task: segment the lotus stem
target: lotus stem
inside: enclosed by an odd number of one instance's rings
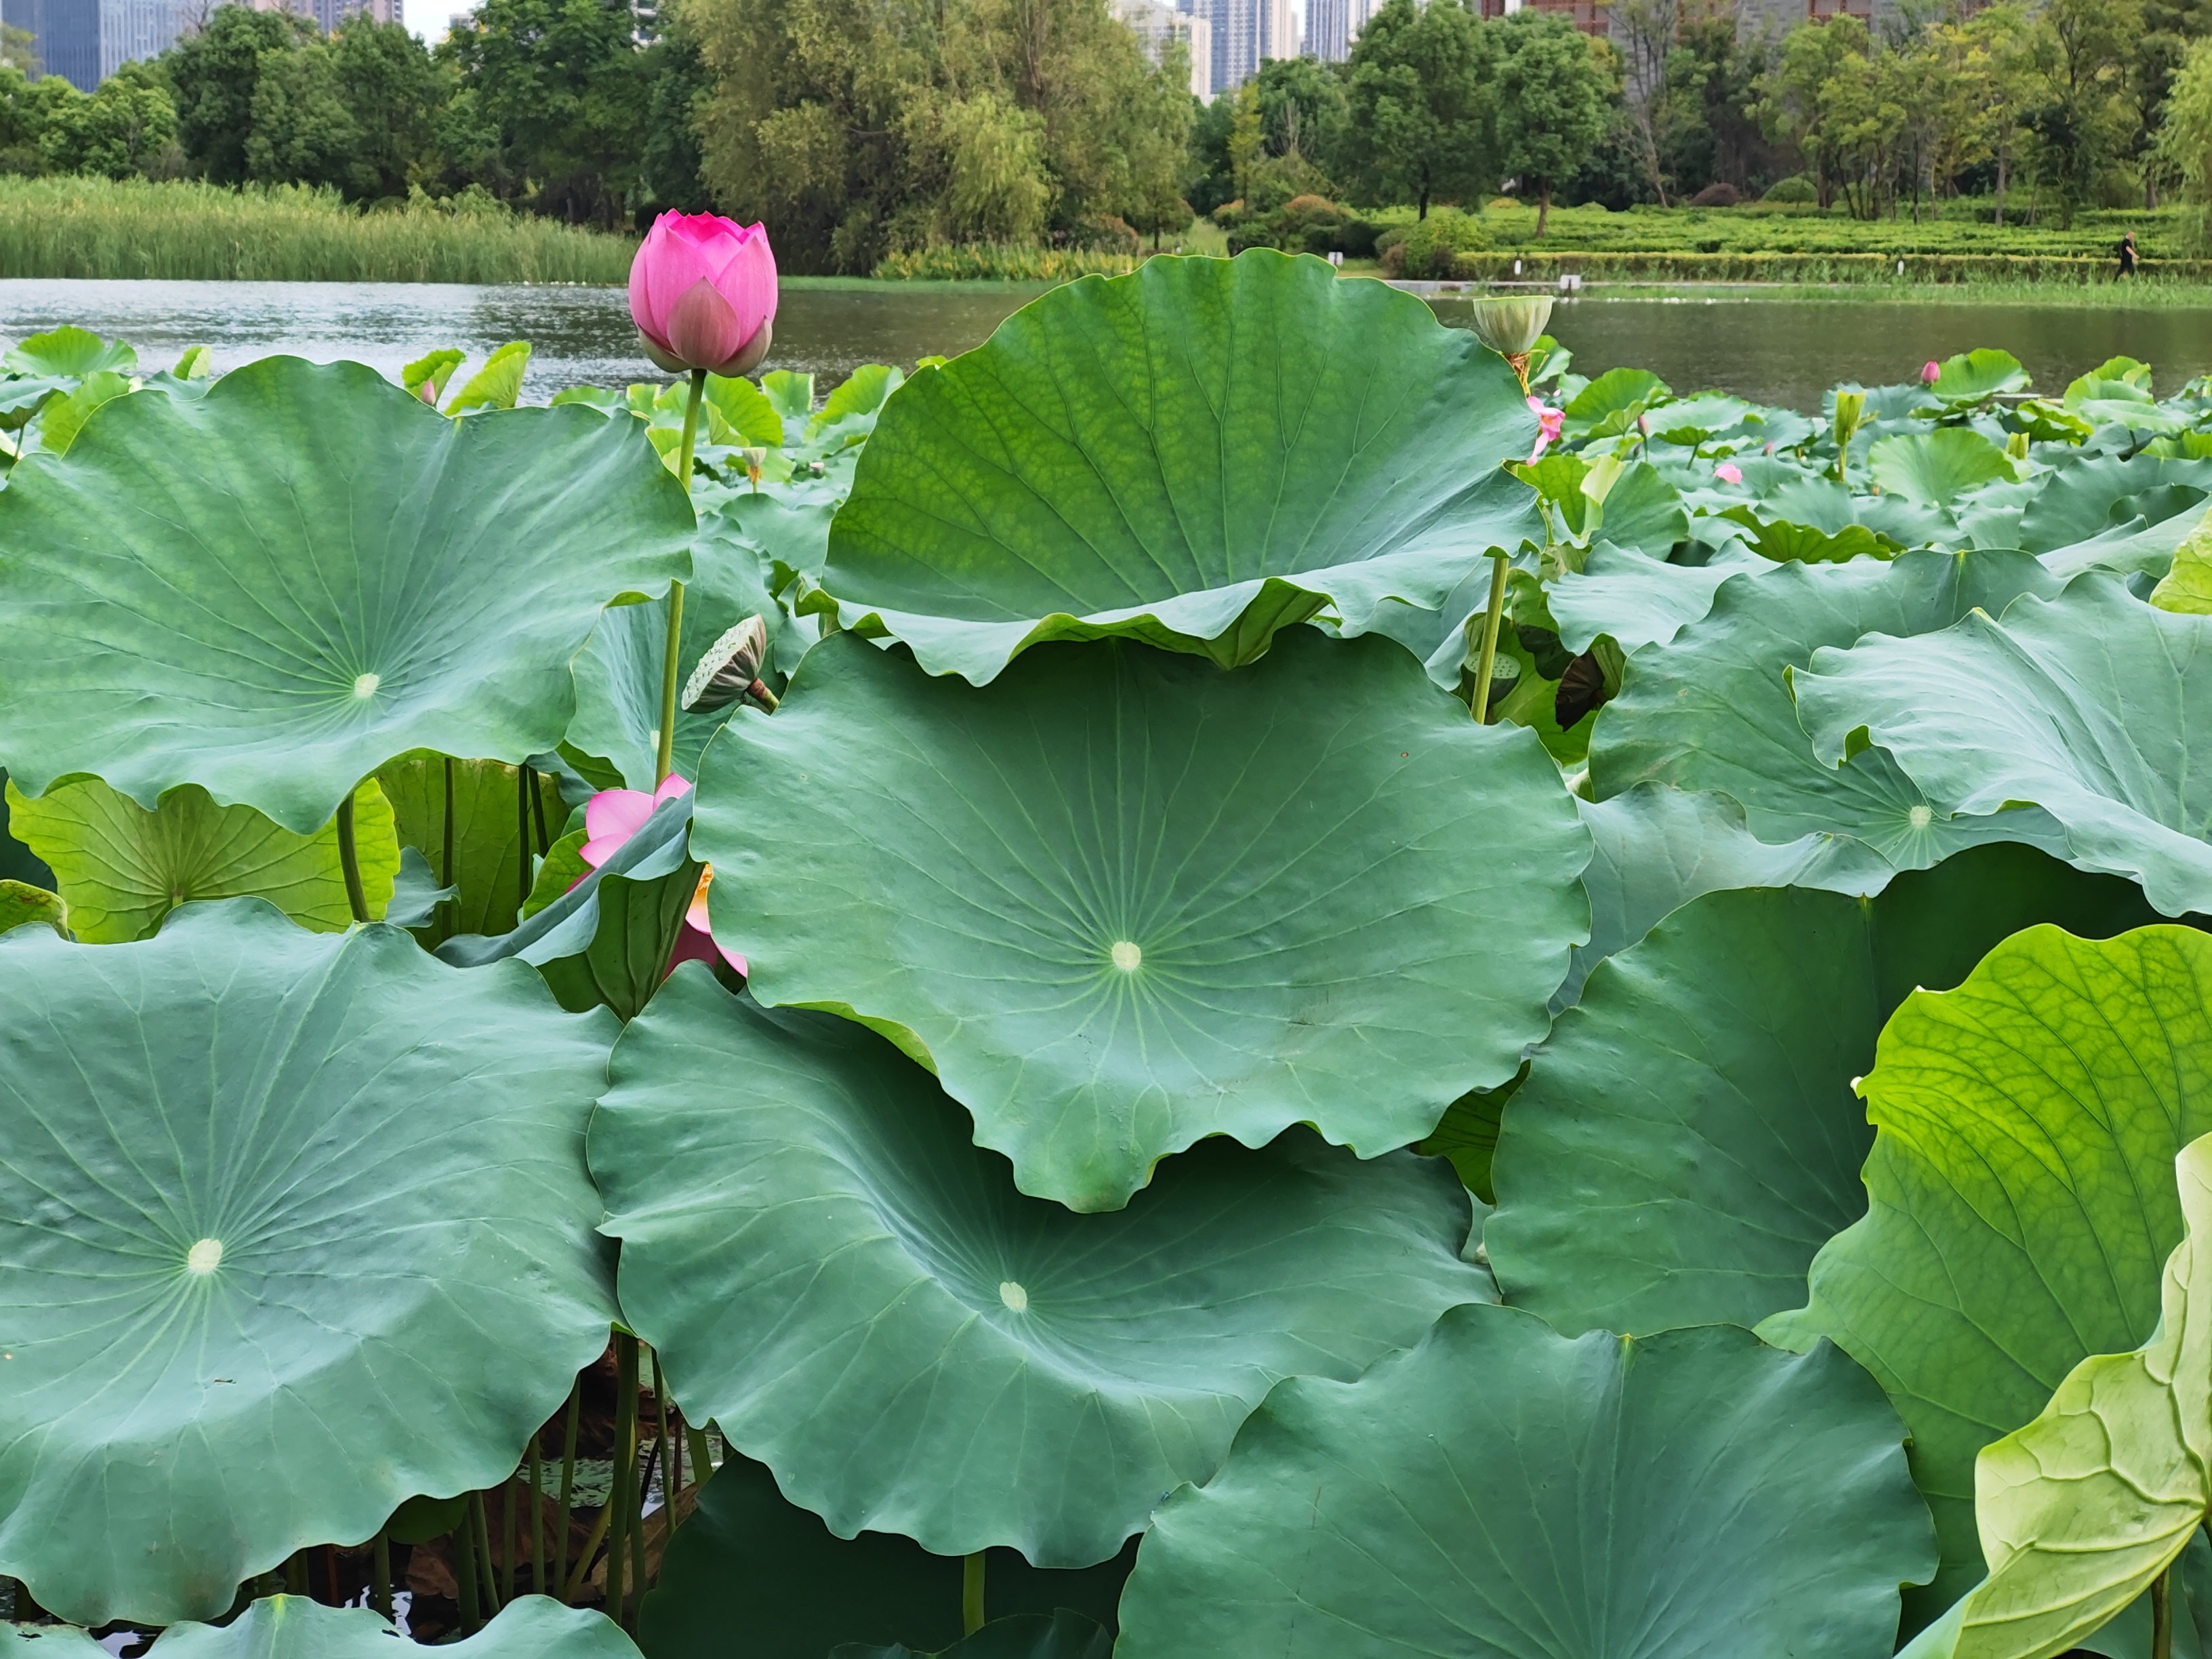
[[[480,1553],[483,1570],[481,1586],[484,1607],[489,1613],[496,1613],[501,1604],[497,1588],[497,1569],[492,1549],[487,1510],[483,1493],[480,1491],[470,1493],[468,1503],[468,1521],[477,1550]]]
[[[537,1595],[545,1595],[547,1587],[543,1533],[543,1488],[539,1431],[533,1431],[527,1449],[532,1591]]]
[[[459,924],[459,903],[454,869],[455,858],[454,761],[452,757],[443,757],[443,827],[440,886],[455,888],[455,896],[445,902],[450,927],[457,932]]]
[[[529,807],[532,772],[526,762],[518,766],[518,837],[517,847],[519,866],[517,920],[519,926],[521,910],[526,907],[532,886],[532,832]]]
[[[572,1384],[565,1425],[557,1521],[556,1585],[563,1589],[562,1600],[572,1603],[575,1589],[567,1586],[568,1559],[568,1553],[572,1519],[580,1413],[581,1376]],[[589,1547],[585,1553],[588,1560]]]
[[[2152,1626],[2150,1659],[2170,1659],[2172,1626],[2171,1588],[2172,1570],[2170,1566],[2154,1581],[2150,1589]]]
[[[714,1470],[711,1462],[709,1443],[704,1428],[687,1422],[684,1426],[692,1464],[692,1478],[695,1487],[702,1487]]]
[[[284,1570],[285,1593],[305,1598],[310,1594],[306,1552],[301,1550],[294,1553],[287,1560]]]
[[[543,775],[536,773],[533,769],[526,769],[531,771],[532,786],[530,798],[537,836],[537,851],[541,854],[550,854],[552,839],[550,835],[545,812]]]
[[[638,1354],[635,1337],[619,1331],[614,1338],[617,1370],[614,1459],[607,1508],[612,1515],[608,1528],[608,1570],[605,1608],[619,1626],[623,1620],[627,1560],[625,1547],[637,1474],[637,1428]]]
[[[672,581],[669,597],[669,613],[665,651],[660,723],[657,745],[655,787],[665,781],[672,769],[672,746],[681,665],[681,635],[684,592],[683,582]],[[692,372],[679,447],[678,477],[688,495],[692,489],[691,475],[696,430],[708,371],[696,368]]]
[[[392,1620],[393,1614],[389,1534],[380,1529],[373,1541],[372,1562],[371,1608],[387,1620]]]
[[[1493,555],[1492,576],[1485,617],[1472,708],[1477,724],[1489,724],[1489,699],[1505,592],[1508,561],[1503,554]]]
[[[518,1514],[515,1479],[511,1476],[503,1485],[501,1590],[502,1602],[514,1600],[516,1562],[518,1553]]]
[[[667,1510],[667,1524],[672,1534],[676,1518],[675,1500],[681,1486],[680,1442],[672,1436],[670,1419],[672,1405],[660,1362],[656,1351],[652,1354],[652,1375],[655,1400],[659,1459],[662,1474],[664,1507]]]
[[[608,1506],[602,1509],[587,1535],[574,1575],[563,1587],[561,1600],[572,1606],[580,1592],[607,1531],[612,1512],[611,1502]]]
[[[963,1562],[962,1608],[964,1634],[972,1635],[986,1623],[986,1553],[978,1550],[965,1556]]]
[[[1525,397],[1530,394],[1528,371],[1533,355],[1529,350],[1518,352],[1501,354],[1515,373]]]
[[[642,1472],[636,1481],[637,1504],[630,1532],[631,1570],[628,1589],[630,1599],[640,1606],[647,1587],[647,1559],[643,1509],[645,1494],[651,1483],[657,1462],[659,1448],[655,1446],[648,1449]]]
[[[334,819],[340,863],[350,911],[356,923],[366,923],[370,920],[359,864],[355,822],[355,793],[349,789],[338,807]]]
[[[483,1621],[478,1589],[471,1521],[465,1510],[461,1523],[450,1536],[454,1547],[456,1575],[462,1620],[472,1631],[481,1628]]]

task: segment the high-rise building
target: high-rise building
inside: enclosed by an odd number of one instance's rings
[[[1257,71],[1260,0],[1176,0],[1177,10],[1201,20],[1208,25],[1210,45],[1209,96],[1234,89]]]
[[[1342,62],[1347,58],[1352,43],[1357,40],[1372,9],[1370,0],[1306,0],[1305,52],[1325,62]]]
[[[1296,15],[1291,0],[1258,0],[1258,60],[1297,58],[1301,51]]]
[[[1139,36],[1154,63],[1161,62],[1170,44],[1180,40],[1188,56],[1192,94],[1202,101],[1211,99],[1212,88],[1212,25],[1206,17],[1177,10],[1162,0],[1113,0],[1112,13]]]
[[[182,9],[177,0],[3,0],[5,22],[32,33],[34,50],[45,74],[60,76],[81,90],[89,92],[126,62],[156,56],[175,40],[183,25]]]
[[[289,10],[315,21],[325,33],[331,32],[352,15],[365,14],[380,22],[404,22],[404,0],[248,0],[258,10]]]

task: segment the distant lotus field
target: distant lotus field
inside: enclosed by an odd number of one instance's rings
[[[1161,258],[1042,294],[964,356],[864,368],[832,390],[775,366],[770,328],[647,267],[630,292],[659,380],[518,406],[527,343],[473,362],[430,339],[397,385],[360,364],[161,362],[73,327],[16,343],[0,386],[0,1650],[30,1659],[375,1659],[400,1634],[477,1659],[1858,1659],[2212,1655],[2212,387],[2122,356],[2061,387],[1979,349],[1792,410],[1571,360],[1536,301],[1486,301],[1469,330],[1312,257]]]

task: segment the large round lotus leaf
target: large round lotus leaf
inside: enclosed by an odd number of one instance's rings
[[[1899,1583],[1924,1577],[1934,1562],[1927,1516],[1905,1470],[1900,1425],[1869,1377],[1832,1347],[1790,1356],[1732,1327],[1706,1327],[1630,1340],[1595,1332],[1571,1340],[1516,1309],[1469,1306],[1447,1314],[1423,1345],[1347,1384],[1299,1377],[1280,1384],[1241,1432],[1226,1468],[1208,1486],[1179,1490],[1158,1513],[1122,1601],[1119,1659],[1706,1659],[1717,1653],[1832,1659],[1887,1659],[1897,1629]]]
[[[1368,1156],[1419,1139],[1459,1094],[1507,1079],[1547,1025],[1547,1003],[1588,922],[1577,877],[1589,847],[1555,768],[1526,731],[1477,726],[1394,643],[1296,629],[1246,670],[1115,640],[1027,653],[990,689],[925,674],[903,653],[833,636],[808,653],[777,715],[741,715],[714,738],[703,763],[692,850],[716,870],[710,896],[718,940],[747,955],[763,1001],[832,1007],[873,1024],[933,1068],[976,1120],[975,1139],[1012,1158],[1021,1190],[1090,1211],[1119,1206],[1163,1157],[1218,1133],[1257,1146],[1299,1121]]]
[[[1723,792],[1742,804],[1753,835],[1779,843],[1820,831],[1854,835],[1902,869],[1927,867],[1963,847],[1988,840],[2055,841],[2056,826],[2040,812],[1998,813],[1985,822],[1959,821],[1935,810],[1889,755],[1877,748],[1858,751],[1841,768],[1817,756],[1800,722],[1790,686],[1821,646],[1849,646],[1870,631],[1914,635],[1948,627],[1977,606],[1996,612],[2019,593],[2053,590],[2055,583],[2030,556],[2015,552],[1919,553],[1830,565],[1787,564],[1725,582],[1705,619],[1685,627],[1671,644],[1639,651],[1629,664],[1621,693],[1601,711],[1590,742],[1590,782],[1601,800],[1651,779],[1686,790]]]
[[[914,375],[887,404],[833,526],[823,584],[851,625],[883,628],[908,642],[924,667],[987,683],[1018,652],[1038,641],[1123,635],[1234,665],[1259,656],[1278,629],[1327,608],[1356,634],[1389,599],[1433,610],[1489,550],[1541,533],[1528,490],[1498,468],[1530,447],[1535,427],[1510,370],[1466,331],[1443,328],[1424,303],[1379,283],[1343,283],[1322,262],[1257,250],[1232,259],[1157,258],[1127,277],[1088,279],[1053,290],[1015,314],[979,349]]]
[[[1796,889],[1711,892],[1692,902],[1592,974],[1580,1006],[1563,1016],[1505,1111],[1491,1178],[1500,1206],[1484,1228],[1489,1258],[1507,1297],[1571,1334],[1594,1328],[1640,1333],[1714,1321],[1747,1325],[1804,1302],[1807,1269],[1823,1244],[1866,1210],[1859,1171],[1873,1135],[1851,1085],[1872,1064],[1882,1022],[1913,988],[1957,986],[1989,948],[2021,927],[2053,921],[2080,934],[2104,937],[2156,920],[2132,884],[2084,874],[2029,847],[1996,843],[1960,853],[1932,871],[1904,873],[1871,900]]]
[[[1869,451],[1869,469],[1873,481],[1882,491],[1924,506],[1947,507],[1969,491],[1992,482],[2012,480],[2012,467],[2004,451],[1984,434],[1961,426],[1921,433],[1902,433],[1876,440]]]
[[[1563,573],[1547,590],[1547,609],[1558,623],[1561,641],[1571,652],[1587,651],[1600,635],[1611,635],[1625,652],[1632,653],[1650,643],[1670,643],[1684,627],[1705,617],[1720,585],[1734,574],[1747,571],[1765,573],[1768,562],[1735,545],[1699,568],[1676,565],[1601,541],[1589,553],[1580,573]]]
[[[530,1432],[556,1409],[579,1368],[601,1351],[611,1307],[581,1141],[615,1022],[562,1014],[533,973],[517,963],[464,973],[427,957],[403,931],[375,924],[343,936],[302,932],[262,901],[237,900],[179,910],[151,941],[96,948],[69,945],[39,927],[0,934],[0,1329],[9,1357],[0,1404],[0,1571],[24,1579],[41,1605],[83,1623],[214,1617],[229,1608],[238,1583],[309,1544],[367,1539],[410,1494],[452,1494],[504,1479]]]
[[[2181,486],[2198,494],[2212,488],[2212,461],[2159,458],[2145,453],[2124,459],[2112,454],[2081,455],[2055,469],[2021,516],[2017,545],[2040,555],[2090,540],[2136,515],[2122,504],[2167,487]],[[2171,515],[2182,510],[2182,503],[2170,502]]]
[[[1972,1510],[1974,1458],[1983,1446],[2035,1418],[2070,1369],[2090,1353],[2124,1353],[2148,1340],[2160,1315],[2160,1267],[2184,1232],[2172,1171],[2179,1148],[2212,1129],[2212,937],[2177,927],[2148,927],[2106,942],[2086,942],[2049,927],[2027,929],[2000,944],[1956,990],[1911,995],[1881,1033],[1875,1067],[1859,1086],[1878,1133],[1864,1170],[1869,1213],[1823,1247],[1811,1267],[1808,1305],[1761,1327],[1792,1345],[1829,1336],[1875,1374],[1912,1431],[1914,1473],[1936,1515],[1945,1559],[1934,1587],[1914,1601],[1917,1621],[1931,1617],[1974,1583],[1984,1566]]]
[[[1805,725],[1821,754],[1832,759],[1850,747],[1859,727],[1891,751],[1903,773],[1946,812],[1994,813],[2011,801],[2034,802],[2063,826],[2063,852],[2076,864],[2139,879],[2154,906],[2170,916],[2212,908],[2212,770],[2191,761],[2212,726],[2212,620],[2145,606],[2110,579],[2088,575],[2049,602],[2023,600],[1999,622],[1975,614],[1944,632],[1914,639],[1869,638],[1850,652],[1822,651],[1797,684]]]
[[[2042,1659],[2098,1631],[2148,1589],[2201,1534],[2212,1498],[2212,1140],[2197,1140],[2177,1158],[2179,1197],[2187,1233],[2165,1265],[2158,1329],[2143,1346],[2128,1354],[2093,1356],[2076,1365],[2036,1419],[1982,1449],[1975,1463],[1976,1518],[1989,1576],[1911,1647],[1911,1659]]]
[[[714,1420],[733,1445],[773,1468],[784,1492],[842,1534],[895,1531],[942,1555],[1011,1546],[1040,1565],[1079,1568],[1113,1556],[1170,1487],[1212,1474],[1242,1419],[1283,1375],[1352,1376],[1384,1352],[1413,1342],[1446,1307],[1495,1296],[1486,1273],[1462,1259],[1472,1219],[1467,1195],[1445,1164],[1398,1153],[1364,1163],[1299,1129],[1255,1152],[1218,1138],[1166,1163],[1150,1188],[1121,1211],[1088,1217],[1015,1191],[1003,1158],[971,1143],[971,1122],[925,1073],[857,1023],[810,1011],[763,1010],[686,966],[624,1030],[591,1133],[590,1161],[610,1212],[603,1230],[622,1240],[619,1295],[626,1321],[656,1349],[688,1420]]]
[[[220,1628],[196,1623],[172,1626],[153,1644],[152,1659],[388,1659],[398,1651],[391,1625],[365,1607],[332,1608],[301,1596],[282,1595],[254,1601],[237,1620]],[[638,1659],[639,1650],[613,1621],[597,1611],[567,1607],[544,1595],[521,1595],[508,1604],[476,1635],[446,1647],[457,1659]]]
[[[391,757],[416,747],[517,762],[558,744],[574,702],[568,660],[588,638],[605,604],[626,590],[656,591],[687,574],[691,509],[635,426],[578,408],[514,410],[450,421],[363,366],[277,357],[233,371],[196,402],[150,395],[118,399],[62,457],[27,457],[0,492],[0,757],[27,795],[75,771],[94,774],[150,810],[172,787],[197,782],[222,805],[249,805],[303,836],[327,823],[347,790]]]
[[[923,1651],[954,1645],[963,1635],[963,1562],[929,1553],[908,1538],[871,1532],[840,1540],[817,1516],[786,1501],[766,1468],[733,1454],[701,1490],[698,1509],[677,1531],[656,1588],[645,1597],[640,1623],[640,1642],[649,1659],[700,1659],[735,1653],[745,1659],[822,1659],[845,1644],[901,1645]],[[1010,1548],[985,1553],[986,1610],[994,1620],[1032,1617],[1066,1607],[1112,1631],[1116,1605],[1137,1548],[1133,1541],[1112,1561],[1080,1571],[1038,1570]]]
[[[628,788],[654,790],[669,603],[665,596],[646,603],[609,608],[574,665],[577,704],[566,738],[582,755],[607,762]],[[694,571],[685,595],[679,659],[679,683],[726,629],[755,614],[763,617],[772,639],[783,625],[783,613],[769,592],[765,556],[737,533],[734,524],[722,517],[703,526],[692,550]],[[703,744],[738,708],[734,702],[708,713],[679,711],[672,750],[674,769],[694,780]],[[802,630],[811,636],[816,625],[809,620]]]
[[[148,938],[182,903],[238,896],[265,897],[301,925],[322,931],[343,931],[354,921],[333,823],[310,836],[297,835],[247,806],[219,807],[198,786],[184,785],[165,795],[158,810],[151,812],[95,778],[81,778],[51,789],[35,800],[24,799],[9,784],[9,828],[56,873],[76,937],[87,943],[120,943]],[[380,919],[392,895],[400,860],[391,805],[373,781],[356,792],[356,853],[369,915]]]

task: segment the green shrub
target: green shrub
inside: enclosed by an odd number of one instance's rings
[[[1478,218],[1451,208],[1438,209],[1408,228],[1403,239],[1382,255],[1389,274],[1413,278],[1446,279],[1455,275],[1455,263],[1461,255],[1486,249],[1489,241]]]
[[[1814,184],[1802,174],[1787,176],[1778,180],[1766,191],[1761,199],[1765,202],[1786,204],[1809,204],[1818,202],[1818,194]]]

